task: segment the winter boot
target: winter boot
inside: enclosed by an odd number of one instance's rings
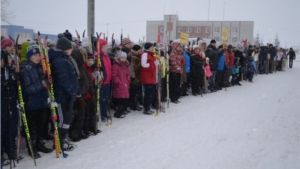
[[[33,155],[34,159],[37,159],[41,157],[41,156],[37,151],[37,147],[36,146],[32,146]],[[28,147],[28,152],[29,156],[31,156],[32,157],[30,149]]]
[[[39,152],[47,153],[51,153],[53,150],[54,149],[47,148],[45,145],[45,143],[40,143],[42,144],[38,144],[36,147],[36,150]]]

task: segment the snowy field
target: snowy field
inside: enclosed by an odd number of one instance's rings
[[[124,119],[113,119],[113,125],[108,127],[101,125],[102,133],[77,143],[77,149],[69,153],[69,157],[56,159],[54,152],[50,154],[42,154],[42,158],[38,159],[36,168],[24,148],[20,154],[25,157],[16,167],[22,169],[150,169],[300,169],[300,61],[294,62],[294,69],[286,68],[286,72],[279,72],[267,75],[259,75],[254,77],[254,83],[242,82],[242,87],[237,86],[202,96],[190,96],[180,99],[181,103],[176,105],[171,103],[166,113],[160,113],[158,117],[144,115],[140,112],[132,112]]]

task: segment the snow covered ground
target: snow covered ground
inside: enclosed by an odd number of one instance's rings
[[[300,163],[300,62],[294,62],[294,69],[286,68],[286,72],[279,72],[267,75],[259,75],[254,77],[254,83],[242,82],[242,87],[231,87],[227,90],[202,96],[189,96],[182,99],[180,104],[171,104],[166,113],[160,113],[158,117],[144,115],[140,112],[132,112],[124,119],[114,119],[112,127],[101,126],[102,133],[77,143],[78,148],[69,153],[69,157],[56,159],[54,152],[50,154],[41,154],[43,158],[37,159],[37,167],[34,167],[32,159],[27,154],[27,150],[22,150],[22,154],[25,158],[16,167],[22,169],[98,169],[102,168],[109,169],[228,169],[300,169]]]

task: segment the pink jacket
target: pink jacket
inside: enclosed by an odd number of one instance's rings
[[[119,63],[121,62],[117,59],[115,59],[115,63],[113,64],[112,71],[113,89],[113,97],[116,98],[129,98],[130,77],[129,70],[128,66],[129,66],[128,62],[125,62],[125,64]]]
[[[206,77],[211,77],[212,75],[209,64],[208,63],[205,67],[206,72],[205,76],[206,74]]]

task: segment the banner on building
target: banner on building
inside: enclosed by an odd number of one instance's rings
[[[187,45],[188,45],[189,34],[181,32],[180,37],[180,44]]]
[[[228,40],[228,28],[224,27],[222,27],[222,39],[223,41]]]

